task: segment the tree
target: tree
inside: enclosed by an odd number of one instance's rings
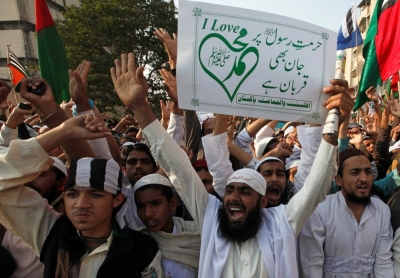
[[[75,68],[81,61],[86,59],[91,62],[91,71],[88,84],[88,94],[94,101],[97,107],[102,111],[111,111],[114,107],[122,104],[115,93],[109,72],[110,67],[114,66],[114,60],[120,57],[121,53],[134,52],[138,65],[145,65],[148,73],[149,93],[149,101],[152,105],[154,112],[159,116],[159,99],[164,98],[165,94],[158,71],[164,63],[169,60],[162,44],[153,34],[155,28],[164,28],[170,32],[176,32],[177,28],[176,11],[172,0],[168,2],[161,0],[80,0],[81,6],[68,6],[63,14],[64,20],[56,22],[68,56],[71,67]]]

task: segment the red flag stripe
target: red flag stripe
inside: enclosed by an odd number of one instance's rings
[[[378,25],[378,31],[375,40],[377,56],[381,79],[386,80],[396,71],[400,70],[400,1],[383,1],[383,6],[385,9],[380,15]]]
[[[36,26],[36,32],[38,32],[43,29],[52,26],[54,26],[54,22],[47,5],[45,0],[35,0],[35,4]]]

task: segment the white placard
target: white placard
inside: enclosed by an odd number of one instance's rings
[[[177,73],[179,106],[184,109],[207,111],[232,115],[258,117],[277,120],[316,123],[323,123],[328,112],[321,104],[328,98],[322,91],[323,87],[329,85],[329,80],[334,78],[336,51],[336,33],[322,27],[290,18],[273,14],[244,9],[198,2],[181,1],[179,9],[178,32],[178,60]]]

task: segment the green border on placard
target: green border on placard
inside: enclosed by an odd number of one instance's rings
[[[278,108],[271,108],[275,110],[269,110],[269,111],[280,114],[291,114],[295,115],[308,116],[317,119],[321,116],[319,112],[321,98],[325,80],[326,53],[327,49],[327,45],[325,41],[329,40],[329,35],[324,32],[319,33],[311,30],[295,26],[289,25],[283,23],[240,16],[217,13],[209,12],[205,12],[200,8],[193,8],[193,14],[196,18],[195,23],[195,33],[194,54],[195,52],[194,59],[193,82],[193,97],[191,102],[192,106],[206,105],[213,107],[238,108],[237,106],[233,106],[206,102],[202,102],[197,98],[196,83],[196,74],[197,52],[197,47],[198,41],[197,37],[198,25],[198,18],[203,15],[209,15],[243,20],[273,24],[300,30],[308,32],[313,34],[322,36],[324,42],[323,49],[323,55],[322,78],[320,92],[317,103],[316,107],[316,111],[308,112],[303,114],[299,113],[290,112],[286,109],[282,108],[280,112]],[[240,106],[240,110],[265,111],[265,108],[261,109],[254,106],[244,107]]]

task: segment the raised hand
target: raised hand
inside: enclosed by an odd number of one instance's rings
[[[115,59],[115,67],[111,68],[110,71],[115,90],[119,97],[126,107],[134,110],[143,105],[147,105],[147,99],[148,85],[145,78],[143,74],[144,67],[142,66],[136,69],[135,63],[135,59],[133,53],[129,53],[128,55],[124,54],[121,55],[121,60]]]
[[[24,116],[31,115],[34,109],[32,104],[26,102],[25,104],[32,107],[31,108],[30,110],[24,110],[18,107],[13,107],[12,111],[11,111],[6,123],[6,126],[12,129],[16,129],[18,125],[22,123],[25,119]],[[10,104],[13,106],[11,103]]]
[[[35,106],[38,109],[46,116],[50,115],[56,111],[60,108],[56,102],[55,102],[51,87],[45,80],[40,78],[34,77],[30,77],[27,79],[23,79],[21,83],[20,93],[21,97],[25,99]],[[28,92],[28,87],[32,87],[33,90],[36,90],[38,86],[43,83],[45,83],[46,87],[45,91],[43,95],[39,95]]]
[[[173,35],[173,39],[168,33],[165,29],[159,28],[153,33],[161,40],[165,47],[168,55],[169,57],[169,61],[171,69],[175,69],[176,68],[177,54],[177,36],[174,32]]]
[[[72,110],[72,106],[75,104],[72,99],[68,102],[68,103],[64,101],[60,104],[60,108],[64,110],[68,117],[71,118],[73,117]]]
[[[351,93],[353,89],[349,88],[347,80],[334,79],[330,82],[333,86],[328,86],[323,89],[323,92],[331,95],[323,105],[329,110],[337,107],[340,113],[339,121],[339,125],[345,121],[349,116],[353,108],[354,102],[351,96]]]
[[[178,106],[178,96],[176,78],[172,75],[173,74],[165,69],[163,69],[159,71],[162,76],[164,80],[163,84],[167,87],[166,88],[168,95],[175,104],[176,105]]]
[[[68,133],[68,139],[80,139],[91,140],[105,137],[109,133],[109,129],[105,126],[105,122],[99,118],[95,118],[95,116],[91,114],[85,114],[72,118],[71,118],[63,123],[60,127]]]
[[[87,82],[90,70],[90,62],[85,60],[80,64],[78,65],[77,69],[73,71],[69,70],[68,72],[70,80],[69,88],[70,96],[77,106],[78,111],[86,111],[91,109],[87,95]]]
[[[393,115],[399,118],[400,118],[400,105],[398,100],[396,100],[398,99],[394,100],[391,106],[391,109],[390,110]]]

